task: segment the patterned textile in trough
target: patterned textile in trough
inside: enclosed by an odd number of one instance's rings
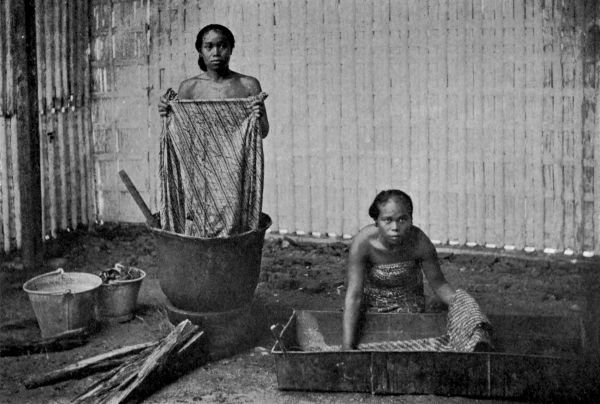
[[[405,352],[414,351],[455,352],[472,352],[482,350],[489,350],[491,346],[491,324],[480,308],[476,301],[464,290],[458,289],[449,306],[447,321],[447,334],[439,337],[393,341],[388,341],[358,344],[358,349],[369,351],[401,351]],[[338,351],[342,347],[328,345],[323,342],[313,349],[317,351]]]
[[[264,93],[243,99],[211,100],[178,100],[172,90],[167,93],[173,112],[167,119],[161,134],[160,161],[161,203],[160,209],[162,229],[191,236],[209,238],[230,236],[257,229],[262,205],[263,179],[263,159],[262,136],[259,121],[253,116],[251,105],[256,98],[263,100],[268,96]]]

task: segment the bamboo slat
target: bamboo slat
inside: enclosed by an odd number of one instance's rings
[[[598,94],[598,89],[600,89],[600,49],[596,46],[596,52],[594,60],[595,69],[594,86],[596,90],[595,100],[595,126],[593,130],[596,135],[594,146],[595,165],[594,170],[594,189],[595,193],[594,198],[595,203],[594,206],[594,252],[600,252],[600,201],[600,174],[600,139],[598,139],[598,134],[600,134],[600,97]],[[598,22],[600,15],[600,2],[589,2],[589,10],[595,21]],[[599,39],[597,35],[595,39]],[[597,22],[597,28],[599,28]],[[588,34],[590,33],[588,29]]]
[[[7,69],[8,65],[7,54],[7,49],[9,38],[8,24],[4,24],[7,19],[7,13],[6,13],[8,2],[3,2],[4,6],[0,5],[0,19],[3,23],[2,27],[0,29],[0,97],[0,117],[4,117],[7,113],[6,97],[7,81]]]
[[[90,222],[97,219],[98,215],[95,193],[95,176],[94,166],[92,156],[93,150],[92,142],[91,101],[90,86],[91,74],[90,59],[89,52],[84,52],[83,63],[83,80],[84,86],[82,107],[83,109],[83,123],[84,145],[87,158],[86,159],[86,191],[87,199],[86,212],[87,218],[86,222]],[[84,44],[91,44],[90,28],[86,25],[82,38]],[[82,13],[87,22],[90,18],[90,10],[88,2],[83,2]],[[89,173],[93,173],[94,175],[90,176]]]
[[[504,108],[505,90],[504,92],[505,74],[504,67],[506,58],[504,42],[505,40],[505,31],[503,24],[505,18],[502,1],[497,1],[493,3],[494,23],[494,51],[491,59],[495,61],[494,67],[495,71],[494,120],[497,124],[495,129],[494,144],[494,204],[494,215],[493,228],[490,233],[493,235],[494,243],[498,247],[506,245],[505,232],[505,227],[506,223],[504,206],[506,194],[504,178],[506,144],[511,141],[506,128],[506,117],[504,113]]]
[[[42,234],[46,234],[48,227],[47,222],[48,216],[45,207],[45,201],[47,197],[45,184],[46,180],[45,175],[46,171],[46,145],[44,133],[45,125],[45,97],[44,93],[46,86],[46,76],[45,72],[46,68],[45,55],[45,28],[44,21],[45,11],[44,2],[40,0],[36,0],[35,5],[36,15],[35,13],[36,35],[36,51],[38,99],[39,117],[39,140],[41,193],[42,207],[41,211],[42,217],[41,221],[42,225]]]
[[[525,93],[526,81],[526,69],[527,65],[526,54],[526,38],[524,9],[522,4],[515,4],[513,9],[514,13],[515,39],[515,77],[514,82],[515,94],[513,95],[514,103],[515,145],[515,206],[514,210],[515,214],[515,236],[512,242],[516,249],[522,250],[526,245],[526,240],[525,236],[526,232],[527,217],[526,202],[526,165],[527,161],[526,157],[525,140],[526,132],[525,109],[526,97]]]
[[[461,2],[452,2],[459,7],[456,13],[457,38],[456,45],[457,56],[455,60],[455,67],[458,72],[457,77],[457,108],[458,112],[456,116],[457,120],[457,151],[455,157],[457,160],[457,173],[456,180],[457,184],[456,191],[458,195],[457,200],[457,212],[455,226],[458,242],[462,245],[466,244],[468,240],[468,223],[469,225],[468,196],[467,156],[468,132],[467,128],[468,110],[467,103],[469,98],[467,94],[468,67],[467,62],[468,46],[466,41],[467,35],[467,31],[471,29],[469,20],[470,0],[464,0]],[[452,238],[451,233],[448,238]]]
[[[357,89],[356,85],[358,73],[356,67],[357,41],[353,30],[342,29],[340,38],[341,58],[341,73],[344,79],[341,92],[342,135],[344,139],[341,148],[342,161],[343,219],[342,230],[343,234],[350,235],[355,233],[361,222],[359,220],[360,215],[358,201],[358,194],[357,179],[359,174],[358,167],[358,145],[360,132],[354,119],[360,112],[357,101]],[[355,26],[356,8],[355,0],[341,0],[338,7],[340,14],[340,27]]]
[[[343,125],[342,112],[342,86],[344,82],[342,78],[340,19],[339,3],[335,0],[324,0],[324,30],[325,34],[324,49],[324,85],[325,133],[321,136],[324,146],[322,157],[325,163],[325,171],[327,175],[325,180],[326,212],[327,222],[323,225],[325,230],[343,236],[343,220],[340,214],[340,200],[343,207],[343,186],[342,177],[343,167],[342,146],[345,139],[342,129]]]
[[[308,152],[309,146],[307,117],[308,113],[308,79],[305,67],[306,55],[306,1],[292,2],[290,9],[292,60],[292,119],[291,123],[292,137],[293,175],[294,184],[293,194],[294,218],[294,227],[296,231],[307,232],[310,227],[310,203],[311,199],[310,188],[310,168]]]
[[[373,111],[372,124],[374,128],[374,135],[373,140],[375,167],[373,180],[377,191],[392,188],[398,188],[397,180],[391,177],[391,163],[392,157],[390,147],[392,136],[390,118],[390,67],[389,36],[390,29],[389,24],[390,6],[389,2],[373,2],[373,55],[372,59],[373,79]]]
[[[293,44],[291,40],[292,31],[291,27],[292,13],[290,2],[278,3],[276,18],[277,23],[275,33],[277,56],[278,83],[276,88],[280,94],[286,94],[287,103],[278,102],[278,114],[271,120],[275,122],[280,121],[273,136],[270,140],[277,141],[278,149],[277,161],[278,177],[279,181],[277,190],[279,213],[279,230],[293,230],[295,225],[295,197],[294,142],[292,138],[295,133],[291,125],[293,117],[294,102],[297,97],[294,93],[293,74],[294,76],[293,65],[296,60],[291,58],[297,51],[292,50]],[[272,139],[276,136],[276,140]]]
[[[431,206],[436,207],[432,214],[432,218],[438,225],[438,234],[434,237],[439,241],[445,244],[448,240],[449,228],[449,220],[451,213],[456,217],[454,212],[450,212],[450,200],[449,196],[450,190],[449,183],[451,179],[449,175],[449,142],[452,138],[456,139],[456,132],[450,130],[449,117],[449,95],[448,90],[443,89],[449,89],[448,43],[449,31],[448,23],[450,10],[449,3],[442,0],[439,4],[438,19],[440,22],[440,27],[437,32],[437,49],[438,67],[437,76],[438,87],[436,88],[437,96],[437,101],[439,108],[439,124],[434,133],[439,140],[439,151],[436,157],[438,159],[438,169],[436,174],[438,191],[436,201],[432,201]]]
[[[324,80],[324,44],[323,5],[322,1],[306,1],[306,23],[305,27],[307,84],[307,155],[308,166],[310,171],[309,178],[310,193],[309,210],[310,221],[304,229],[298,229],[306,232],[312,231],[318,234],[326,232],[326,198],[324,184],[327,180],[324,158],[325,116],[322,112],[324,108],[324,88],[326,84]]]
[[[533,10],[532,16],[533,20],[533,37],[535,45],[533,64],[532,88],[533,96],[532,114],[528,131],[528,135],[531,139],[531,154],[530,154],[533,184],[532,191],[533,191],[532,200],[533,200],[531,216],[533,216],[532,230],[533,236],[531,241],[536,250],[543,250],[544,208],[544,195],[541,160],[542,158],[541,138],[542,140],[541,131],[544,117],[542,108],[543,102],[543,84],[540,78],[544,75],[543,60],[543,13],[541,8],[541,4],[535,4]]]
[[[358,147],[358,168],[357,185],[359,198],[357,202],[359,223],[364,224],[368,223],[365,213],[368,209],[370,203],[375,195],[374,178],[374,139],[373,118],[374,114],[373,99],[373,79],[372,75],[373,45],[372,37],[373,23],[373,3],[356,1],[355,5],[356,9],[355,30],[356,51],[355,56],[355,66],[356,72],[355,76],[357,109],[356,122],[358,133],[357,143]]]
[[[8,120],[4,116],[0,116],[0,153],[3,153],[0,157],[0,189],[2,217],[2,230],[3,250],[8,253],[12,247],[10,238],[11,238],[10,224],[11,220],[11,208],[9,196],[9,190],[8,186],[9,182],[8,161],[9,156],[7,147],[8,143],[7,140],[8,132],[7,134]]]
[[[16,239],[16,248],[20,250],[22,243],[22,224],[21,213],[22,209],[21,202],[21,189],[18,185],[20,182],[20,170],[19,168],[21,163],[19,153],[19,139],[17,119],[17,115],[15,114],[10,117],[10,134],[11,156],[13,191],[13,200],[12,213],[14,216],[14,235]]]

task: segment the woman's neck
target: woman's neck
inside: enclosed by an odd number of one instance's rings
[[[222,70],[207,70],[206,73],[207,77],[212,81],[217,82],[221,82],[225,80],[230,77],[232,73],[230,69],[227,67]]]

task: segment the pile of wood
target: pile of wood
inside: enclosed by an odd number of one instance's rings
[[[73,403],[121,403],[134,398],[139,398],[151,393],[166,383],[173,380],[186,372],[207,362],[208,358],[205,348],[205,342],[204,333],[188,320],[184,320],[175,327],[171,333],[159,341],[139,344],[122,348],[86,359],[60,369],[41,375],[30,377],[23,382],[27,388],[32,388],[55,383],[64,380],[83,377],[92,373],[111,370],[104,375],[85,392],[74,399]]]

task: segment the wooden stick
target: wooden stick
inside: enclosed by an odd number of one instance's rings
[[[159,227],[159,223],[153,215],[143,199],[127,174],[124,170],[120,170],[119,174],[123,182],[136,203],[142,212],[145,217],[148,224],[153,227]]]
[[[195,341],[199,340],[198,326],[193,325],[189,320],[185,320],[176,326],[172,332],[160,341],[154,349],[147,354],[141,353],[132,361],[128,361],[92,386],[88,391],[75,398],[74,403],[122,403],[135,396],[145,394],[150,390],[156,389],[162,382],[180,374],[182,369],[181,364],[189,362],[183,357],[189,355],[179,355],[180,347],[189,347],[188,341]]]
[[[83,345],[87,341],[89,337],[88,333],[80,330],[70,330],[50,338],[34,340],[22,340],[10,338],[5,338],[0,341],[0,357],[9,356],[14,356],[44,352],[64,350]]]
[[[80,378],[99,371],[110,369],[123,364],[123,361],[130,360],[126,356],[138,353],[150,347],[156,346],[158,342],[148,342],[124,347],[85,359],[59,369],[39,375],[34,375],[25,379],[24,383],[25,387],[29,389],[52,384],[65,380],[73,378]]]

